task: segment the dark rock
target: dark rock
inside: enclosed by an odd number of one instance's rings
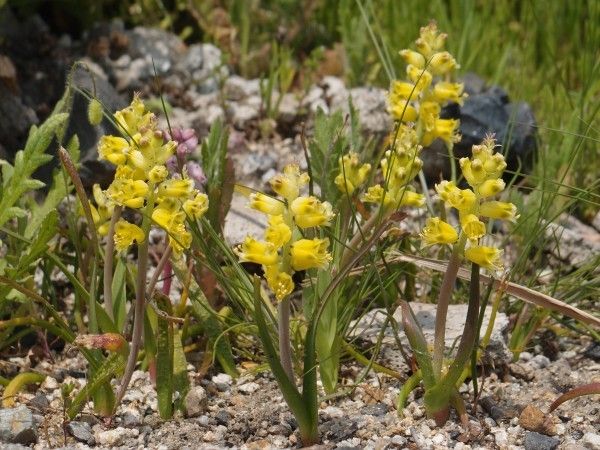
[[[49,401],[47,397],[43,394],[38,394],[32,399],[28,402],[28,406],[34,410],[38,412],[45,412],[49,407]]]
[[[32,125],[39,122],[35,111],[31,108],[23,104],[20,96],[13,92],[0,81],[0,116],[3,118],[0,122],[0,159],[12,159],[16,151],[20,149],[25,141],[29,130]]]
[[[32,412],[26,406],[22,405],[15,408],[8,408],[0,410],[0,442],[4,442],[27,445],[36,443],[38,438],[37,421]]]
[[[553,450],[557,448],[560,443],[560,440],[556,438],[547,436],[536,432],[528,432],[524,438],[524,444],[525,450]]]
[[[230,415],[226,410],[222,409],[216,413],[215,417],[217,424],[227,426],[230,420]]]
[[[518,410],[514,407],[508,407],[504,405],[501,405],[497,402],[491,396],[487,396],[480,400],[480,404],[485,411],[489,414],[489,416],[497,422],[504,420],[508,420],[518,415]]]
[[[460,133],[462,137],[461,141],[455,144],[453,149],[455,158],[470,157],[472,146],[480,144],[487,134],[494,134],[497,142],[503,146],[502,150],[505,156],[507,164],[507,171],[517,171],[526,172],[531,166],[537,146],[536,122],[532,110],[528,104],[523,102],[511,103],[507,93],[499,87],[493,86],[486,88],[482,87],[483,81],[473,74],[463,80],[465,84],[465,91],[469,94],[462,107],[456,104],[448,105],[442,109],[441,118],[460,118]],[[442,175],[447,180],[450,176],[450,164],[447,150],[445,144],[437,139],[430,147],[422,152],[421,156],[424,161],[424,171],[428,180],[437,183]],[[509,180],[513,175],[507,172],[504,177]]]
[[[358,428],[356,422],[346,419],[340,419],[338,420],[331,420],[322,424],[321,429],[324,438],[331,441],[338,442],[353,437]]]
[[[92,428],[88,423],[84,422],[73,421],[68,423],[66,427],[68,432],[74,437],[77,441],[86,443],[89,445],[95,445],[95,439],[92,433]]]
[[[366,407],[361,408],[361,413],[365,415],[380,416],[384,416],[389,410],[388,406],[386,404],[382,403],[375,403],[375,404],[364,406]]]
[[[585,350],[584,355],[589,358],[594,360],[595,361],[600,361],[600,342],[594,342]]]

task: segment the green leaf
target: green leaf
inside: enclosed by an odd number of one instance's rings
[[[157,354],[156,363],[156,385],[159,415],[166,420],[171,418],[173,414],[173,370],[174,348],[174,334],[172,322],[158,314]],[[172,315],[172,306],[168,297],[157,293],[154,297],[157,307],[168,315]]]
[[[53,210],[44,218],[36,236],[28,247],[28,251],[23,255],[21,257],[18,264],[18,269],[19,273],[26,269],[34,262],[46,253],[48,249],[48,242],[56,235],[58,223],[58,214],[56,210]]]
[[[127,277],[127,266],[121,257],[117,261],[114,271],[111,290],[112,290],[113,306],[113,312],[117,329],[122,331],[124,326],[126,317]]]
[[[174,335],[173,376],[173,390],[179,394],[175,401],[175,408],[181,410],[184,408],[184,401],[190,388],[187,369],[187,362],[183,347],[181,330],[175,330]]]

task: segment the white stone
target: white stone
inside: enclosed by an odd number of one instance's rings
[[[112,447],[123,445],[124,441],[131,438],[137,438],[139,435],[139,430],[134,428],[128,429],[130,428],[117,427],[117,428],[96,433],[95,437],[97,442],[101,445]]]
[[[331,418],[339,418],[343,417],[344,413],[343,413],[342,409],[334,406],[328,406],[322,411]]]
[[[508,446],[508,436],[507,432],[503,429],[496,429],[493,433],[496,445],[500,448],[504,448]]]
[[[588,432],[583,435],[581,442],[587,449],[597,450],[600,450],[600,435],[590,432]]]
[[[228,385],[232,383],[232,377],[229,375],[224,373],[220,373],[212,377],[212,382],[216,384],[228,384]]]
[[[253,382],[249,382],[238,386],[238,390],[246,394],[250,394],[256,392],[260,387],[257,383]]]

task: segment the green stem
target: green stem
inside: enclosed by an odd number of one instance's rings
[[[382,373],[398,379],[404,378],[402,374],[387,367],[381,365],[372,361],[359,352],[349,343],[342,339],[342,345],[344,348],[358,363],[367,367],[371,367],[375,372]]]
[[[409,394],[418,386],[422,379],[422,374],[420,369],[419,369],[409,377],[403,385],[399,392],[396,401],[396,405],[399,417],[406,404]]]
[[[278,304],[278,329],[279,353],[282,367],[292,383],[295,384],[295,379],[291,354],[290,329],[290,302],[289,295]]]
[[[440,378],[445,349],[445,341],[446,321],[448,308],[452,295],[460,264],[461,255],[464,249],[466,242],[466,235],[461,234],[458,242],[454,244],[453,250],[443,280],[437,305],[435,325],[434,346],[432,363],[435,377]]]

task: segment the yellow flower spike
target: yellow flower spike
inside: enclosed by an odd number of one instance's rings
[[[454,182],[445,180],[435,185],[436,192],[439,194],[441,199],[449,206],[455,208],[460,211],[468,211],[472,209],[477,199],[475,193],[469,189],[462,190],[456,186]]]
[[[439,81],[433,88],[433,98],[438,102],[442,104],[448,102],[453,102],[462,105],[464,100],[463,89],[464,91],[464,85],[461,83],[454,83],[443,81]]]
[[[115,113],[114,117],[117,123],[122,127],[126,134],[132,136],[137,133],[140,129],[150,127],[155,125],[155,115],[149,112],[146,112],[144,104],[138,95],[135,95],[130,105],[122,110]]]
[[[513,203],[497,201],[489,201],[481,204],[479,212],[482,216],[491,218],[496,219],[509,220],[507,221],[515,222],[518,217],[516,213],[517,209]]]
[[[270,180],[271,187],[275,192],[283,197],[290,202],[297,198],[299,196],[300,188],[307,184],[309,181],[309,177],[307,173],[301,173],[298,165],[290,164],[284,168],[283,173],[277,175]]]
[[[405,123],[408,122],[415,122],[418,117],[418,113],[415,107],[410,104],[405,100],[398,100],[393,102],[390,101],[388,110],[395,120],[401,121]]]
[[[99,158],[108,161],[117,166],[125,164],[127,161],[127,156],[130,150],[128,141],[126,139],[119,137],[107,135],[108,136],[102,136],[98,145],[98,150]]]
[[[460,68],[453,56],[449,52],[445,51],[436,53],[432,56],[429,63],[428,68],[434,75],[444,75],[456,69]]]
[[[275,295],[277,300],[280,301],[293,292],[294,286],[292,278],[288,273],[280,271],[277,264],[269,266],[263,266],[267,283]]]
[[[158,193],[159,197],[164,198],[170,197],[173,198],[188,198],[194,189],[194,181],[188,178],[183,179],[170,179],[165,181],[160,185],[158,189]]]
[[[301,239],[293,243],[290,250],[292,268],[296,271],[305,270],[313,268],[322,268],[326,266],[332,258],[328,252],[329,240],[325,239],[313,238],[315,239]]]
[[[412,65],[408,65],[406,69],[407,76],[412,82],[416,84],[416,89],[420,92],[424,91],[431,85],[432,79],[432,74],[428,70],[422,69]]]
[[[148,193],[148,186],[143,180],[133,180],[125,178],[116,178],[114,180],[107,190],[107,195],[111,200],[120,205],[136,209],[141,208],[144,204],[146,196]]]
[[[344,193],[352,194],[356,188],[364,182],[371,169],[371,164],[363,164],[361,165],[357,154],[351,151],[350,153],[339,158],[340,174],[337,175],[334,181],[339,190]]]
[[[452,244],[458,240],[458,233],[451,225],[443,221],[438,217],[428,218],[425,226],[420,235],[426,245],[443,244]]]
[[[168,175],[168,171],[166,167],[163,165],[157,165],[152,168],[148,174],[148,180],[156,184],[160,183],[166,179]]]
[[[425,58],[429,58],[433,52],[443,49],[447,34],[438,32],[437,24],[433,21],[426,26],[420,28],[420,36],[416,42],[416,46],[419,52],[425,56]]]
[[[259,192],[248,195],[250,200],[249,207],[256,210],[269,215],[277,215],[282,214],[285,208],[284,202],[268,195]]]
[[[280,248],[290,240],[292,236],[292,232],[288,226],[284,221],[282,215],[275,215],[269,217],[268,226],[265,231],[265,240],[271,243],[278,249]]]
[[[469,239],[474,240],[479,239],[484,236],[486,232],[486,228],[484,223],[480,221],[476,215],[472,214],[468,214],[460,219],[462,229]]]
[[[313,196],[304,196],[296,198],[291,204],[290,208],[293,214],[296,225],[301,228],[307,228],[321,226],[329,226],[334,216],[330,202],[322,202]]]
[[[501,259],[502,250],[493,247],[481,246],[473,246],[466,248],[464,254],[467,259],[476,264],[487,269],[497,271],[502,270],[503,267]]]
[[[115,228],[114,241],[116,250],[121,251],[126,250],[135,241],[139,244],[145,240],[145,236],[143,230],[135,224],[132,224],[123,219],[121,219],[116,223]]]
[[[209,205],[209,201],[207,195],[203,193],[197,192],[193,199],[189,199],[184,202],[182,207],[186,214],[193,219],[196,220],[200,218],[207,212]]]
[[[494,179],[490,180],[486,180],[480,185],[476,189],[478,193],[481,198],[487,198],[496,195],[502,191],[505,187],[505,182],[501,179]]]
[[[267,266],[273,265],[278,262],[279,257],[275,246],[269,242],[258,241],[250,236],[247,236],[245,240],[235,251],[241,262],[252,262]]]
[[[424,69],[426,61],[424,56],[417,52],[408,49],[404,49],[399,52],[400,56],[403,58],[408,65],[412,65],[420,69]]]

